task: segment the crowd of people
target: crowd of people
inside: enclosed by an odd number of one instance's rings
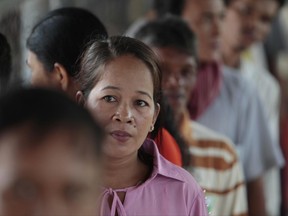
[[[85,8],[65,7],[52,10],[43,16],[34,26],[26,41],[27,63],[31,74],[28,86],[14,87],[8,84],[11,76],[11,55],[9,45],[4,35],[0,35],[0,215],[105,215],[117,216],[140,215],[203,216],[207,215],[224,216],[275,216],[288,214],[288,204],[281,192],[288,183],[280,180],[280,170],[284,167],[287,156],[280,146],[280,107],[281,89],[278,81],[270,70],[263,45],[264,41],[271,30],[272,23],[285,1],[276,0],[154,0],[151,10],[132,24],[123,35],[109,35],[103,22],[94,14]]]

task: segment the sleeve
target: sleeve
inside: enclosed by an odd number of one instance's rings
[[[191,203],[192,204],[188,205],[188,215],[191,216],[196,216],[194,215],[201,216],[207,216],[209,215],[207,206],[206,201],[206,199],[203,191],[201,190],[199,190],[198,194]]]
[[[187,180],[185,181],[183,189],[184,197],[186,204],[187,211],[187,215],[192,216],[208,216],[208,208],[207,206],[205,194],[203,190],[200,186],[195,180],[192,176],[192,175],[185,171],[186,175],[185,179]]]
[[[230,182],[226,185],[231,185],[233,189],[233,191],[232,189],[227,197],[227,202],[226,204],[231,201],[231,215],[246,215],[248,214],[247,195],[246,187],[245,183],[243,170],[242,166],[238,160],[237,159],[231,169],[230,178],[228,178]]]
[[[274,89],[273,94],[268,98],[271,98],[271,106],[270,115],[268,116],[271,120],[271,124],[272,138],[278,147],[280,144],[279,136],[280,132],[279,126],[280,124],[280,87],[276,80],[272,77],[273,89]]]
[[[279,147],[278,149],[273,143],[270,132],[268,128],[267,116],[265,114],[258,95],[255,88],[254,90],[251,85],[249,87],[249,83],[245,83],[245,90],[243,87],[244,94],[242,94],[242,103],[239,103],[239,107],[241,110],[240,114],[238,117],[238,127],[239,125],[236,141],[235,141],[240,158],[243,163],[244,171],[245,176],[248,181],[256,178],[263,174],[267,170],[273,167],[277,167],[282,166],[283,162],[283,157]]]

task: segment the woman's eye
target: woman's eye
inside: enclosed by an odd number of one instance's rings
[[[148,106],[148,103],[142,100],[137,100],[137,102],[136,102],[138,106],[143,107]]]
[[[112,96],[104,96],[103,99],[107,102],[114,102],[117,100]]]

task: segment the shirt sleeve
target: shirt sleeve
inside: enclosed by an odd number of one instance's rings
[[[194,215],[203,216],[207,216],[209,215],[204,192],[201,190],[200,189],[198,194],[191,203],[192,204],[188,204],[188,215],[191,216],[196,216]]]
[[[275,146],[273,143],[270,132],[268,128],[267,115],[266,117],[258,95],[255,88],[254,90],[247,82],[247,85],[243,91],[249,91],[242,95],[247,98],[244,100],[239,100],[244,102],[238,105],[241,111],[238,117],[238,124],[239,128],[235,143],[236,143],[238,152],[241,160],[243,163],[246,180],[252,180],[260,176],[267,170],[273,167],[280,167],[283,163],[283,158],[279,148],[275,148]]]

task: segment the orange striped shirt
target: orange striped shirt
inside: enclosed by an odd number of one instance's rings
[[[210,215],[247,215],[247,207],[246,188],[244,182],[244,177],[242,165],[240,164],[234,147],[227,138],[197,123],[191,121],[188,112],[183,116],[183,120],[181,126],[181,132],[183,137],[189,145],[189,151],[191,156],[189,165],[187,169],[195,178],[203,189],[206,191],[207,204]]]

